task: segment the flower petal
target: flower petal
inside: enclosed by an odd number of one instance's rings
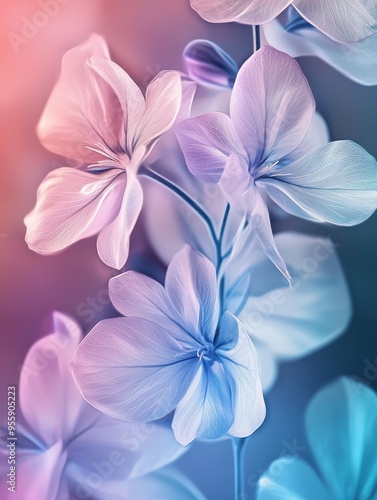
[[[44,500],[59,498],[60,486],[64,479],[62,476],[67,458],[67,452],[63,450],[63,442],[59,441],[45,451],[35,452],[28,452],[26,453],[19,449],[17,451],[16,493],[15,498],[19,498],[23,500],[33,500],[37,499]],[[4,475],[0,484],[0,493],[3,499],[10,498],[11,494],[8,489],[10,485],[6,483],[8,478]]]
[[[375,430],[377,426],[377,396],[375,392],[364,385],[349,378],[341,377],[320,390],[313,398],[306,412],[306,430],[309,441],[318,466],[332,493],[332,498],[374,498],[376,494],[377,460],[375,450]]]
[[[77,423],[78,416],[82,408],[83,401],[73,382],[69,372],[69,367],[74,353],[82,337],[82,333],[78,325],[70,318],[55,311],[52,316],[52,333],[36,342],[29,351],[23,364],[20,376],[20,406],[22,413],[30,428],[47,447],[60,440],[64,440],[71,437]]]
[[[252,25],[265,23],[278,15],[290,4],[292,0],[278,0],[261,2],[258,0],[190,0],[192,8],[198,12],[201,17],[210,22],[238,22]]]
[[[315,2],[308,0],[294,0],[293,5],[306,20],[331,38],[340,42],[356,42],[375,34],[376,34],[377,18],[377,5],[375,0],[316,0]]]
[[[377,64],[377,34],[355,43],[343,43],[337,42],[328,37],[318,30],[311,27],[292,32],[287,32],[278,20],[274,20],[264,26],[264,33],[269,44],[287,53],[293,57],[306,56],[317,56],[348,78],[362,85],[377,85],[377,72],[373,70]]]
[[[261,425],[264,420],[266,412],[263,396],[260,375],[260,366],[257,353],[243,324],[233,315],[229,312],[225,312],[221,320],[218,342],[221,344],[216,351],[222,362],[230,384],[232,392],[234,419],[233,423],[228,431],[230,435],[237,437],[245,437],[250,435]]]
[[[135,226],[142,208],[143,202],[143,193],[140,184],[136,177],[130,170],[125,174],[127,177],[126,184],[119,212],[112,222],[104,227],[99,233],[97,241],[97,251],[102,261],[109,266],[117,269],[121,269],[127,261],[129,250],[129,242],[131,234]]]
[[[223,367],[219,362],[215,361],[212,366],[208,366],[206,360],[200,362],[198,357],[196,360],[197,368],[195,376],[190,385],[178,404],[175,411],[172,424],[172,428],[177,441],[181,444],[185,446],[192,442],[195,438],[209,438],[214,439],[223,435],[228,431],[234,420],[234,414],[232,404],[232,399],[231,386],[225,373]]]
[[[258,483],[257,500],[276,500],[287,499],[324,500],[333,500],[334,498],[331,493],[327,490],[314,470],[302,459],[295,457],[284,457],[276,460],[272,463],[267,471],[263,474]]]
[[[350,226],[363,222],[377,209],[377,163],[374,157],[370,155],[360,146],[350,141],[337,141],[323,146],[308,154],[301,160],[271,172],[269,177],[265,177],[257,180],[257,185],[264,188],[269,196],[281,207],[289,213],[303,218],[320,222],[328,222],[339,225]]]
[[[218,320],[219,310],[216,271],[214,265],[205,257],[188,246],[185,246],[173,259],[170,264],[167,271],[165,281],[165,287],[171,303],[173,311],[173,316],[182,320],[181,325],[187,329],[194,337],[199,337],[198,332],[208,342],[212,342],[214,337]]]
[[[196,353],[187,353],[172,335],[158,324],[139,318],[117,318],[102,321],[96,325],[84,339],[76,351],[72,367],[74,378],[83,396],[88,402],[107,415],[127,421],[146,422],[164,417],[174,409],[194,377],[196,365],[191,362]]]
[[[136,132],[140,121],[145,111],[145,100],[140,89],[127,73],[114,62],[103,57],[92,57],[87,62],[87,64],[94,74],[98,74],[109,86],[114,92],[121,106],[122,111],[125,142],[124,147],[127,145],[127,152],[130,158],[133,151]]]
[[[344,331],[348,324],[351,313],[350,297],[343,273],[333,245],[329,240],[291,233],[281,233],[276,236],[276,243],[293,276],[292,287],[274,285],[271,290],[258,297],[250,297],[239,316],[251,333],[252,338],[265,345],[273,355],[287,359],[302,357],[322,347],[332,341]],[[270,276],[271,283],[278,282],[279,278],[278,273],[271,265],[269,269],[263,266],[265,276]],[[337,300],[332,299],[336,296]]]
[[[238,71],[238,67],[234,60],[220,47],[211,41],[205,40],[193,40],[184,49],[183,55],[188,71],[190,77],[202,85],[223,89],[224,88],[232,88]]]
[[[226,167],[220,181],[220,185],[230,204],[236,207],[241,212],[245,213],[249,221],[262,248],[268,257],[287,279],[290,280],[290,275],[285,263],[278,250],[275,243],[268,210],[266,203],[257,187],[250,176],[245,162],[236,155],[232,155],[227,162]]]
[[[129,498],[142,499],[165,500],[205,500],[204,495],[181,473],[173,468],[166,468],[137,479],[127,481],[125,491]],[[124,495],[119,498],[124,500]]]
[[[234,153],[246,156],[243,148],[236,135],[229,117],[223,113],[215,112],[184,121],[177,129],[177,137],[186,160],[188,168],[194,176],[201,180],[214,183],[218,182],[222,174],[229,156]]]
[[[230,105],[230,116],[238,136],[248,152],[250,164],[256,168],[263,163],[271,164],[282,159],[299,145],[305,136],[310,125],[315,107],[314,99],[307,81],[296,61],[289,56],[270,47],[264,46],[248,59],[239,71],[232,93]]]
[[[170,129],[176,121],[182,105],[183,89],[180,73],[176,71],[165,71],[157,75],[155,79],[148,85],[146,93],[146,108],[135,133],[134,144],[135,147],[146,147]]]
[[[51,151],[72,159],[80,164],[94,162],[99,159],[99,155],[89,150],[87,146],[95,147],[98,143],[107,145],[114,151],[123,151],[119,141],[123,124],[122,115],[119,111],[119,103],[112,89],[95,78],[86,65],[86,61],[92,56],[98,55],[108,60],[109,54],[105,41],[98,35],[92,35],[86,42],[68,51],[63,57],[61,75],[50,96],[37,127],[38,135],[43,145]]]
[[[125,183],[124,173],[117,170],[111,170],[96,174],[65,167],[56,170],[48,174],[38,189],[36,207],[25,217],[25,224],[27,229],[25,239],[30,249],[42,254],[46,254],[59,251],[79,240],[96,234],[104,227],[113,220],[119,211],[120,205]]]

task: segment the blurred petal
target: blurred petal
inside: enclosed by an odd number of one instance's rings
[[[276,359],[270,350],[264,346],[262,342],[255,341],[255,346],[260,362],[261,376],[260,374],[263,391],[265,393],[272,388],[275,383],[277,379],[278,371],[278,365]]]
[[[184,50],[183,55],[188,71],[189,76],[202,85],[218,88],[232,88],[238,71],[238,67],[234,60],[219,46],[207,40],[194,40],[187,45]]]
[[[352,80],[363,85],[377,85],[377,71],[373,70],[377,67],[377,34],[355,43],[343,43],[337,42],[328,37],[318,30],[313,28],[302,29],[298,31],[290,32],[286,31],[277,19],[263,26],[265,35],[269,44],[287,53],[293,57],[306,56],[317,56],[341,73]]]
[[[64,440],[70,437],[76,427],[78,416],[82,408],[83,401],[73,382],[69,370],[73,355],[82,337],[82,333],[78,325],[70,318],[55,311],[52,316],[52,333],[36,342],[29,351],[23,364],[20,377],[20,407],[23,415],[33,433],[48,447],[60,440]]]
[[[135,318],[116,318],[102,321],[96,325],[81,343],[76,352],[72,367],[74,377],[83,396],[88,402],[107,415],[127,421],[141,422],[154,420],[164,417],[174,409],[191,382],[197,369],[196,351],[185,350],[179,342],[162,327],[145,319]]]
[[[218,438],[227,432],[232,424],[234,419],[234,414],[232,404],[232,396],[231,387],[227,376],[222,365],[216,361],[210,366],[205,361],[200,363],[197,358],[198,367],[194,378],[187,391],[181,399],[176,408],[173,419],[172,426],[174,434],[178,442],[185,446],[197,438]]]
[[[237,437],[246,437],[253,433],[262,423],[265,417],[266,411],[264,402],[260,377],[260,369],[259,360],[256,351],[244,326],[237,318],[227,311],[223,316],[220,325],[219,342],[224,344],[216,351],[218,356],[220,356],[232,388],[232,396],[234,407],[234,420],[232,425],[228,431],[230,435]]]
[[[284,457],[274,461],[260,479],[258,485],[257,496],[257,500],[278,500],[287,499],[324,500],[334,500],[333,496],[325,487],[318,476],[314,471],[304,460],[294,457]]]
[[[363,222],[377,209],[377,164],[375,158],[367,153],[362,147],[350,141],[338,141],[323,146],[308,154],[301,160],[270,173],[270,177],[263,177],[257,180],[257,185],[264,188],[269,196],[282,208],[293,215],[320,222],[328,222],[339,225],[350,226]]]
[[[198,12],[201,17],[210,22],[238,22],[246,24],[262,24],[272,19],[278,15],[290,4],[292,0],[276,0],[272,1],[246,0],[190,0],[192,8]]]
[[[36,207],[25,217],[25,224],[27,229],[25,239],[30,249],[42,254],[57,252],[79,240],[96,234],[114,219],[119,211],[120,205],[125,183],[125,174],[117,170],[111,170],[96,174],[69,168],[60,168],[47,175],[38,190]]]
[[[61,483],[65,481],[62,476],[68,453],[64,451],[62,442],[58,441],[50,448],[45,451],[37,452],[24,453],[18,448],[17,453],[16,497],[23,500],[49,500],[59,498],[58,494]],[[11,498],[12,494],[8,490],[9,484],[5,484],[5,477],[0,487],[0,492],[3,498]]]
[[[82,164],[84,162],[88,163],[97,161],[100,156],[96,153],[88,150],[86,146],[95,146],[99,143],[108,146],[114,151],[123,151],[119,143],[123,122],[116,96],[111,88],[95,78],[86,65],[86,61],[91,57],[97,55],[108,60],[109,54],[105,41],[98,35],[92,35],[86,42],[68,51],[63,57],[61,75],[51,94],[38,124],[38,135],[43,145],[51,151],[72,159]]]
[[[135,226],[142,208],[143,200],[143,193],[140,184],[136,177],[131,171],[127,171],[126,176],[127,180],[119,213],[111,223],[107,225],[100,231],[97,242],[97,248],[99,256],[105,264],[116,269],[121,269],[127,261],[129,250],[129,240],[132,232]]]
[[[219,311],[216,271],[214,265],[205,257],[187,246],[174,257],[169,266],[166,274],[165,285],[172,307],[172,318],[179,318],[182,324],[193,336],[208,342],[213,342],[217,324]]]
[[[362,384],[346,377],[342,377],[331,383],[317,393],[312,400],[306,412],[306,430],[312,450],[320,470],[332,492],[332,498],[375,498],[377,483],[377,459],[375,451],[375,431],[377,427],[377,396],[374,391]]]
[[[231,119],[238,136],[248,152],[250,163],[256,167],[266,162],[273,163],[280,160],[298,146],[304,138],[311,122],[315,106],[313,97],[307,81],[296,61],[289,56],[270,47],[265,46],[248,59],[239,71],[231,97],[230,110]]]
[[[245,152],[236,135],[231,122],[228,116],[222,113],[211,113],[184,121],[177,129],[177,137],[186,160],[188,168],[194,176],[201,180],[208,182],[218,182],[222,174],[229,156],[233,153],[237,153],[245,156]]]
[[[376,34],[377,18],[377,5],[375,0],[318,0],[314,1],[306,0],[294,0],[293,5],[306,20],[331,38],[341,42],[356,42],[372,35]]]
[[[322,347],[332,341],[344,331],[348,324],[351,313],[350,297],[343,273],[333,245],[328,240],[291,233],[281,233],[276,236],[276,243],[293,276],[292,287],[274,285],[271,290],[258,297],[250,297],[239,316],[255,339],[265,346],[276,356],[290,359],[304,356]],[[264,276],[275,275],[277,282],[279,278],[277,271],[271,267],[270,271],[264,266]]]
[[[140,500],[146,500],[150,499],[157,500],[205,500],[204,495],[179,471],[172,468],[166,468],[156,472],[134,480],[129,480],[125,490],[130,499],[134,498]],[[119,498],[124,500],[124,495]]]

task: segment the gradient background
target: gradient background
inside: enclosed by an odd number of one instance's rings
[[[66,50],[83,41],[94,31],[104,35],[108,42],[113,59],[126,69],[140,85],[145,86],[161,69],[184,69],[181,56],[184,46],[194,38],[207,38],[220,44],[241,64],[250,54],[251,28],[240,25],[212,25],[205,22],[190,9],[188,0],[66,0],[55,15],[15,52],[9,40],[9,33],[20,34],[26,19],[32,19],[41,8],[37,0],[2,0],[0,5],[1,109],[0,255],[1,286],[0,309],[1,332],[0,401],[1,418],[5,416],[7,385],[17,385],[20,367],[30,345],[46,332],[44,324],[48,313],[54,309],[70,314],[80,321],[86,332],[94,323],[85,312],[90,297],[96,301],[96,318],[112,314],[105,297],[107,281],[115,273],[101,263],[96,252],[94,238],[80,242],[55,257],[43,257],[29,251],[24,241],[23,218],[34,205],[36,190],[44,176],[64,161],[44,150],[35,135],[35,127],[48,96],[59,73],[61,57]],[[377,388],[377,215],[360,226],[353,228],[337,228],[312,224],[295,219],[284,221],[284,227],[331,237],[336,243],[350,287],[354,308],[353,320],[346,334],[327,348],[301,361],[282,365],[277,385],[267,396],[268,415],[264,425],[251,437],[247,451],[245,500],[252,498],[257,477],[264,471],[272,460],[298,446],[300,456],[311,459],[303,429],[303,412],[312,395],[327,381],[341,374],[354,376]],[[332,139],[352,139],[377,156],[377,87],[358,87],[315,58],[304,58],[299,61],[313,89],[319,110],[328,122]],[[216,443],[196,443],[177,464],[197,485],[208,498],[219,500],[232,498],[233,478],[230,441]],[[147,251],[140,237],[134,243],[141,252]],[[376,365],[376,370],[365,371],[365,359]]]

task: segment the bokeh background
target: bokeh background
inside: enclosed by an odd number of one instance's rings
[[[66,50],[85,40],[91,32],[98,32],[107,38],[113,58],[143,87],[162,69],[184,69],[181,54],[186,44],[194,38],[207,38],[221,45],[241,64],[250,54],[251,28],[236,24],[212,25],[205,22],[190,8],[188,0],[56,0],[47,20],[40,16],[42,0],[2,0],[0,7],[0,50],[1,64],[0,114],[1,118],[0,141],[0,267],[1,277],[0,318],[1,324],[0,403],[1,419],[6,415],[6,386],[17,385],[20,367],[30,345],[46,331],[46,318],[53,309],[75,316],[86,332],[99,317],[111,314],[106,294],[107,281],[115,273],[101,263],[96,252],[94,238],[80,242],[58,255],[43,257],[31,252],[25,244],[23,218],[34,205],[37,187],[47,173],[61,164],[63,160],[49,153],[39,144],[35,131],[37,122],[60,69],[61,57]],[[350,288],[354,307],[353,319],[346,333],[332,345],[301,361],[282,365],[277,383],[267,396],[268,415],[264,424],[251,438],[247,450],[244,500],[253,498],[257,479],[274,458],[293,452],[311,460],[303,428],[304,409],[312,396],[325,382],[341,374],[347,374],[377,389],[377,215],[356,228],[334,228],[291,219],[284,221],[285,228],[329,236],[335,241]],[[328,123],[332,139],[353,139],[377,157],[377,87],[361,87],[351,82],[317,59],[303,57],[299,61],[312,87],[319,110]],[[196,443],[177,463],[210,500],[232,499],[233,471],[230,441],[215,443]],[[148,251],[140,238],[135,242],[142,254]]]

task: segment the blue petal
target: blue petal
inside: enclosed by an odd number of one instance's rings
[[[264,33],[269,44],[287,53],[292,57],[309,56],[317,56],[348,78],[362,85],[377,85],[377,73],[376,69],[377,63],[377,34],[364,39],[358,42],[350,43],[341,43],[333,40],[318,30],[312,27],[293,32],[287,32],[277,19],[264,25]]]
[[[207,40],[194,40],[185,47],[183,54],[188,71],[189,76],[196,81],[204,85],[219,88],[232,88],[238,71],[238,67],[234,60],[219,46]]]
[[[278,205],[291,214],[307,219],[320,222],[328,222],[339,225],[350,226],[363,222],[377,209],[377,163],[374,157],[369,154],[360,146],[350,141],[338,141],[323,146],[306,155],[303,159],[279,169],[269,172],[269,176],[258,179],[256,183],[259,187],[263,187],[267,193]]]
[[[377,396],[375,392],[364,385],[349,378],[343,377],[329,384],[315,395],[306,412],[306,431],[314,456],[323,476],[327,482],[334,498],[348,498],[369,499],[376,498],[377,492],[377,459],[375,442],[377,425]]]
[[[249,297],[239,316],[251,333],[251,337],[267,347],[272,354],[278,358],[291,359],[302,357],[324,346],[339,336],[347,327],[351,313],[351,307],[348,289],[334,246],[330,241],[320,238],[291,233],[281,233],[276,236],[276,243],[293,276],[292,287],[285,286],[276,269],[265,259],[251,269],[251,281],[263,277],[268,288],[262,295]]]
[[[272,463],[267,471],[263,474],[258,483],[257,500],[334,500],[334,498],[331,494],[325,487],[315,472],[306,462],[299,458],[291,457],[285,457],[277,460]],[[345,498],[341,496],[337,498]]]

